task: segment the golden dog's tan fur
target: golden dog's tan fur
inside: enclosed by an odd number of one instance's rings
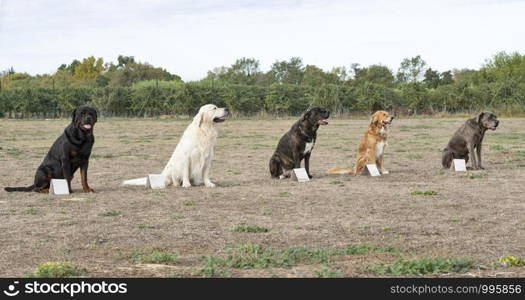
[[[384,151],[387,144],[388,127],[394,118],[387,111],[377,111],[372,116],[370,124],[368,128],[360,142],[357,154],[355,170],[348,168],[332,168],[326,173],[331,174],[348,174],[352,173],[357,174],[361,173],[366,164],[376,164],[382,174],[388,174],[384,167]]]

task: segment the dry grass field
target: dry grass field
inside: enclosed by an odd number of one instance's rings
[[[311,160],[312,181],[305,183],[270,179],[268,161],[280,136],[290,127],[294,119],[266,120],[253,119],[228,121],[219,125],[220,133],[211,174],[217,188],[195,187],[188,189],[170,187],[164,190],[149,190],[138,187],[121,187],[122,180],[160,172],[169,158],[189,120],[101,119],[95,127],[96,141],[90,163],[89,181],[96,194],[82,194],[78,172],[73,181],[74,194],[62,196],[33,193],[6,193],[2,187],[30,185],[37,167],[55,138],[60,135],[69,120],[0,120],[0,276],[27,276],[41,263],[53,261],[71,263],[84,271],[86,277],[184,277],[188,276],[277,277],[302,277],[455,276],[525,277],[525,267],[498,267],[493,263],[505,254],[525,258],[525,119],[501,119],[499,130],[486,132],[483,154],[485,170],[456,173],[440,169],[440,152],[454,131],[465,119],[396,119],[391,129],[385,162],[390,174],[377,178],[343,175],[325,175],[330,167],[352,167],[357,144],[368,123],[366,119],[333,119],[330,125],[321,127]],[[377,267],[398,261],[392,268]]]

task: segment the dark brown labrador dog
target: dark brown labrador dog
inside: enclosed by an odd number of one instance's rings
[[[484,135],[487,129],[496,130],[499,124],[499,120],[495,114],[489,111],[479,113],[479,115],[466,121],[455,133],[442,153],[442,162],[443,168],[449,169],[453,159],[464,159],[467,163],[469,159],[469,153],[472,157],[472,168],[476,170],[479,169],[483,169],[481,162],[481,152]]]
[[[81,172],[81,181],[84,192],[94,192],[89,186],[87,180],[87,172],[89,164],[89,159],[94,142],[94,137],[93,132],[94,126],[97,121],[97,113],[94,108],[86,106],[80,106],[72,112],[72,121],[65,129],[62,135],[54,142],[41,165],[37,169],[33,185],[26,187],[5,187],[6,192],[22,191],[25,192],[34,191],[44,193],[48,193],[51,179],[67,179],[70,194],[72,192],[71,185],[71,181],[76,170],[80,168]]]
[[[269,165],[271,176],[275,178],[283,178],[290,177],[292,169],[296,168],[300,168],[302,159],[304,159],[306,172],[311,179],[312,177],[309,170],[309,159],[316,140],[316,133],[319,126],[328,124],[328,119],[331,112],[327,109],[318,107],[314,107],[305,112],[301,118],[292,125],[291,129],[282,136],[274,153],[270,161]]]

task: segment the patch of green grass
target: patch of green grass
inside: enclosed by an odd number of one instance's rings
[[[418,154],[409,154],[408,153],[407,158],[412,159],[422,159],[423,157],[422,155]]]
[[[386,274],[399,276],[400,275],[417,275],[434,274],[454,272],[463,272],[474,267],[473,261],[466,259],[444,258],[438,257],[434,258],[426,257],[422,257],[422,258],[410,260],[400,259],[391,263],[374,265],[368,266],[368,269],[377,274],[382,275]]]
[[[430,190],[423,191],[417,190],[418,191],[414,191],[410,193],[411,195],[416,196],[420,195],[427,196],[437,195],[438,193],[434,191]]]
[[[187,206],[194,206],[197,204],[193,201],[186,201],[182,203],[184,204],[182,205]]]
[[[121,212],[120,211],[112,210],[110,211],[109,211],[102,213],[98,214],[98,216],[103,217],[108,217],[117,216],[121,215]]]
[[[141,251],[135,251],[132,253],[132,257],[135,262],[141,263],[164,264],[175,264],[177,261],[177,254],[172,252],[160,252],[158,251],[147,254],[146,254]]]
[[[62,225],[67,226],[72,226],[78,224],[78,222],[76,221],[71,220],[67,220],[63,222]]]
[[[83,276],[88,272],[84,269],[77,267],[65,262],[46,262],[48,263],[43,263],[37,266],[37,267],[33,273],[29,274],[28,273],[29,277],[46,278],[66,278]]]
[[[288,197],[292,195],[288,192],[281,192],[280,194],[279,192],[279,197]]]
[[[502,153],[509,153],[509,151],[504,147],[500,145],[493,145],[489,146],[490,151],[491,150],[498,151]]]
[[[185,218],[184,216],[172,216],[171,219],[174,220],[181,220]]]
[[[460,219],[458,218],[452,218],[451,221],[454,222],[460,222]]]
[[[107,159],[112,158],[118,157],[118,155],[113,154],[115,153],[98,154],[94,153],[95,154],[91,154],[90,158],[98,159],[101,158]]]
[[[191,275],[199,277],[212,278],[220,278],[231,277],[231,274],[212,257],[207,257],[201,262],[203,267],[199,268],[196,272],[189,274]]]
[[[419,134],[414,134],[414,138],[415,137],[419,139],[423,139],[432,138],[432,136],[430,134],[426,133],[417,133]]]
[[[478,179],[483,178],[487,175],[484,173],[472,173],[470,172],[467,174],[467,178],[472,179]]]
[[[7,154],[14,157],[18,157],[22,155],[24,152],[21,150],[17,148],[8,148],[6,151]]]
[[[249,269],[280,268],[288,268],[301,263],[330,263],[333,256],[344,255],[354,255],[372,253],[396,252],[400,250],[389,246],[383,247],[365,243],[364,244],[350,245],[342,249],[311,249],[304,247],[297,246],[284,249],[266,248],[256,244],[241,244],[233,248],[229,248],[225,250],[226,256],[209,256],[204,258],[203,263],[209,266],[213,266],[213,270],[228,268]]]
[[[256,225],[238,224],[240,225],[235,226],[233,230],[234,231],[236,232],[253,233],[267,232],[270,230],[266,228]]]
[[[40,212],[39,211],[33,208],[32,208],[22,211],[22,214],[29,215],[36,215]]]
[[[155,229],[156,227],[154,225],[146,224],[139,224],[137,227],[140,229]]]
[[[427,125],[415,125],[411,126],[405,125],[400,125],[399,127],[398,125],[398,130],[403,131],[409,131],[413,129],[431,129],[434,127]]]
[[[408,150],[404,149],[395,149],[394,152],[408,152]]]
[[[335,181],[330,182],[330,184],[334,184],[343,185],[344,183],[344,182],[339,180],[335,180]]]
[[[497,265],[505,267],[512,266],[525,266],[525,259],[508,255],[502,257],[497,261],[494,263]]]
[[[319,271],[314,271],[313,276],[317,278],[342,278],[343,276],[338,272],[334,270],[331,270],[327,268],[325,268]]]
[[[390,231],[391,229],[391,227],[389,226],[385,226],[380,229],[383,231]]]
[[[225,183],[221,184],[218,184],[218,186],[223,187],[230,187],[241,186],[241,184],[237,183]]]
[[[341,253],[341,254],[350,255],[357,255],[373,253],[390,253],[401,252],[401,250],[397,248],[389,246],[378,246],[373,244],[367,243],[362,243],[360,244],[349,244]]]
[[[230,174],[238,175],[242,173],[240,171],[230,170],[226,170],[227,173],[232,173]]]
[[[313,250],[303,247],[291,247],[283,250],[270,248],[263,248],[262,246],[254,244],[243,244],[234,248],[226,249],[227,257],[216,256],[207,258],[220,267],[240,268],[243,269],[260,268],[279,267],[288,268],[293,266],[300,262],[326,263],[330,262],[330,258],[334,253],[330,250],[317,249]]]

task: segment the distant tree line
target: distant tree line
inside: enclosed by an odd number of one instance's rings
[[[100,58],[90,57],[59,66],[54,74],[32,76],[10,68],[0,73],[0,116],[21,118],[28,117],[58,117],[67,115],[72,109],[80,104],[95,105],[104,116],[138,116],[143,117],[178,114],[194,114],[202,104],[211,103],[227,107],[236,114],[249,115],[264,113],[279,115],[295,115],[314,105],[327,107],[336,113],[367,112],[383,109],[405,114],[469,112],[484,109],[491,109],[510,114],[525,111],[525,54],[500,52],[491,58],[478,70],[458,69],[441,72],[429,68],[424,60],[419,56],[404,59],[395,73],[387,67],[379,64],[365,67],[355,64],[326,71],[314,65],[305,65],[300,58],[294,57],[286,61],[276,61],[267,72],[261,71],[258,60],[251,58],[239,58],[231,66],[216,68],[208,72],[207,76],[199,81],[183,82],[180,77],[161,68],[137,61],[131,56],[119,56],[116,63],[106,63]]]

